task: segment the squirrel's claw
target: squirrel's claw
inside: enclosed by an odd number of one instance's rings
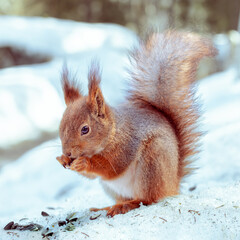
[[[56,158],[61,165],[62,165],[65,169],[67,165],[68,167],[71,163],[71,159],[65,156],[65,155],[61,155],[63,156],[60,156]]]
[[[90,212],[91,211],[95,212],[105,210],[107,211],[107,217],[114,217],[116,215],[120,214],[124,214],[128,212],[133,209],[138,208],[140,207],[141,201],[139,200],[130,200],[128,201],[122,202],[115,205],[103,208],[90,208]],[[144,204],[144,205],[148,205],[147,204],[146,202],[142,204]]]
[[[65,168],[66,168],[70,169],[74,171],[81,172],[85,170],[89,167],[89,161],[85,158],[81,157],[73,160],[73,159],[70,158],[65,156],[66,155],[63,155],[56,158],[61,165]]]
[[[107,217],[114,217],[116,215],[120,214],[124,214],[135,208],[139,207],[137,206],[133,206],[129,204],[124,204],[124,203],[122,204],[117,204],[111,207],[107,212]]]

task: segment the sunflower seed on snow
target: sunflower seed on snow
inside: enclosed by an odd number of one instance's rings
[[[12,221],[8,223],[4,228],[4,230],[11,230],[13,225],[14,225],[14,222]]]
[[[58,221],[58,226],[60,227],[67,224],[66,221]]]
[[[70,214],[66,217],[66,221],[68,222],[71,221],[71,220],[76,218],[76,216],[77,212],[74,212]]]
[[[91,220],[95,220],[101,216],[101,214],[94,214],[92,217],[91,215],[89,219]]]
[[[65,226],[65,230],[69,231],[73,231],[75,228],[75,227],[72,223],[68,223],[66,227]]]
[[[45,217],[49,216],[49,214],[47,212],[43,211],[42,210],[41,215]]]
[[[42,229],[43,227],[41,225],[33,223],[26,225],[18,225],[16,229],[22,231],[28,231],[26,230],[33,231],[38,231]]]

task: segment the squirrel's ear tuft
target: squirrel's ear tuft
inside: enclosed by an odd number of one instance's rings
[[[89,91],[88,102],[94,115],[98,115],[96,116],[99,117],[104,118],[105,114],[105,103],[104,98],[99,85],[100,85],[101,79],[100,73],[99,66],[98,62],[92,62],[91,66],[89,70],[88,79],[88,87]]]
[[[63,93],[64,93],[64,97],[66,105],[68,105],[78,99],[82,97],[82,95],[80,92],[79,87],[75,80],[74,79],[70,80],[69,73],[69,72],[66,66],[63,66],[62,74],[61,78]]]

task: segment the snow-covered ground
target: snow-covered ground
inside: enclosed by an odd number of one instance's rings
[[[202,127],[207,133],[202,140],[202,151],[195,165],[200,168],[196,173],[185,180],[182,187],[182,192],[179,196],[168,198],[156,204],[147,207],[143,206],[124,215],[119,215],[110,219],[105,216],[106,212],[94,213],[88,211],[89,207],[101,207],[113,204],[112,200],[105,194],[97,180],[88,180],[71,171],[64,169],[54,158],[61,153],[61,146],[58,139],[44,143],[28,152],[16,161],[6,165],[0,171],[0,239],[8,240],[17,239],[42,239],[42,233],[52,235],[47,238],[52,239],[137,239],[198,239],[236,239],[240,239],[240,110],[240,79],[236,79],[236,70],[230,69],[225,72],[213,75],[200,81],[198,89],[198,93],[204,105]],[[82,26],[86,31],[86,35],[91,30],[107,29],[105,35],[114,34],[114,28],[124,41],[117,47],[112,47],[117,44],[113,38],[111,44],[107,41],[103,48],[99,47],[97,51],[103,64],[104,78],[107,83],[103,83],[104,94],[115,104],[123,99],[123,94],[112,90],[114,83],[116,89],[122,88],[124,75],[123,69],[127,62],[126,54],[123,50],[129,42],[133,43],[135,38],[133,34],[117,26],[87,25],[67,21],[32,19],[24,19],[26,26],[36,20],[35,34],[39,34],[36,27],[53,26],[49,23],[54,22],[54,30],[66,24],[66,29],[77,28],[79,32]],[[54,58],[52,62],[42,65],[11,68],[0,71],[0,76],[7,77],[9,73],[13,80],[16,76],[23,76],[19,78],[32,83],[31,87],[24,87],[25,92],[32,88],[49,90],[46,99],[54,88],[57,100],[50,109],[51,114],[56,114],[56,120],[53,125],[57,125],[64,107],[57,80],[62,60]],[[42,225],[43,229],[36,231],[3,230],[4,226],[11,221],[24,225],[31,222]],[[70,57],[72,67],[77,65],[78,60],[87,58],[88,62],[93,53],[94,47],[91,54]],[[34,102],[35,95],[29,95],[29,98],[24,98],[25,103],[42,108],[45,102]],[[0,26],[3,21],[10,25],[16,18],[0,18]],[[79,68],[84,73],[80,80],[86,81],[86,63]],[[58,221],[66,221],[66,218],[75,220],[67,225],[58,226]],[[44,52],[44,41],[35,48]],[[65,45],[75,51],[74,43]],[[20,98],[20,96],[9,90],[8,94]],[[42,210],[51,215],[47,217],[41,215]],[[54,107],[59,100],[59,109]],[[95,46],[87,41],[83,44]],[[22,112],[22,116],[26,117],[26,112]],[[0,81],[0,85],[8,82]],[[39,85],[32,84],[38,81]],[[51,29],[48,33],[51,37]],[[113,76],[115,80],[111,83]],[[53,128],[48,125],[49,130]],[[9,116],[9,121],[13,119]],[[32,134],[36,131],[32,129]],[[49,228],[48,233],[45,228]]]

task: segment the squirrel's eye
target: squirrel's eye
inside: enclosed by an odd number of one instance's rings
[[[89,131],[89,127],[87,126],[83,126],[81,130],[81,135],[84,135],[88,133]]]

